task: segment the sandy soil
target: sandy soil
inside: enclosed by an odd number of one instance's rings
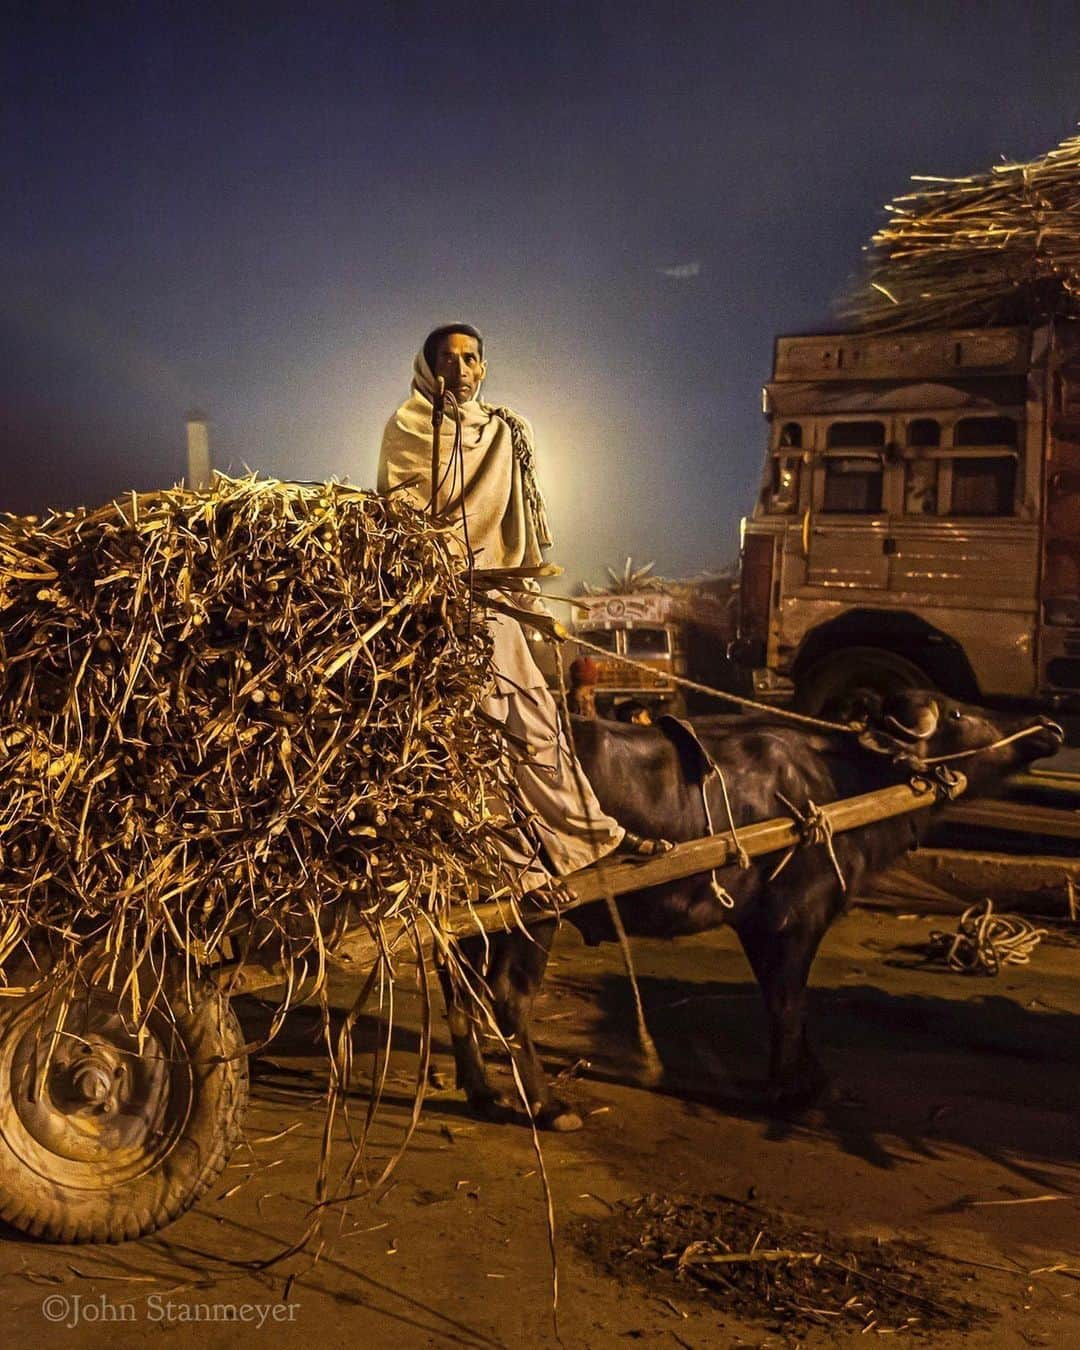
[[[626,979],[616,950],[587,951],[571,933],[562,938],[536,1020],[543,1053],[587,1118],[585,1131],[542,1141],[559,1231],[560,1328],[564,1345],[780,1346],[799,1339],[678,1292],[606,1273],[583,1253],[573,1236],[620,1201],[642,1194],[748,1197],[844,1238],[901,1237],[926,1245],[929,1274],[988,1312],[988,1324],[922,1341],[943,1347],[1080,1346],[1080,1092],[1080,949],[1043,944],[1030,966],[979,981],[912,967],[907,947],[944,922],[859,911],[835,926],[814,969],[813,1012],[819,1040],[837,1082],[831,1103],[798,1121],[772,1122],[761,1108],[764,1029],[752,980],[732,934],[634,947],[643,996],[668,1075],[659,1090],[641,1087]],[[202,1206],[154,1238],[116,1248],[46,1246],[0,1232],[0,1343],[9,1348],[126,1347],[157,1331],[175,1348],[249,1344],[286,1347],[555,1346],[543,1198],[528,1130],[474,1122],[453,1089],[434,1092],[406,1158],[379,1197],[353,1206],[341,1237],[314,1266],[294,1259],[269,1273],[250,1274],[227,1263],[269,1256],[302,1226],[320,1141],[323,1067],[312,1016],[299,1009],[271,1054],[255,1066],[249,1140]],[[405,999],[375,1156],[385,1159],[407,1120],[416,1061],[416,998]],[[241,1005],[248,1035],[257,1036],[266,1014],[253,999]],[[848,1339],[813,1329],[801,1343],[824,1346]],[[193,1320],[225,1315],[212,1305],[231,1305],[247,1323]],[[440,1023],[436,1063],[450,1077],[450,1063]],[[376,1029],[368,1022],[357,1039],[370,1044]],[[342,982],[334,997],[345,1006],[351,988]]]

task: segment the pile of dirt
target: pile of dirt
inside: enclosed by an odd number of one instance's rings
[[[987,1312],[956,1294],[933,1263],[937,1258],[913,1244],[895,1241],[839,1239],[786,1216],[722,1196],[692,1199],[651,1194],[619,1204],[611,1215],[581,1225],[576,1235],[581,1248],[613,1278],[645,1286],[659,1296],[702,1299],[746,1320],[763,1322],[779,1332],[801,1332],[813,1326],[864,1331],[922,1333],[970,1329],[987,1323]]]

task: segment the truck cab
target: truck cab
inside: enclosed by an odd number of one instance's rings
[[[894,334],[839,334],[779,339],[763,403],[770,431],[760,492],[742,537],[736,652],[757,694],[817,712],[855,688],[938,687],[960,698],[1030,699],[1062,706],[1080,699],[1080,325],[1060,323],[1033,329],[923,330]]]
[[[577,598],[578,613],[573,632],[612,655],[608,657],[569,642],[567,659],[586,651],[597,665],[596,704],[600,716],[616,716],[621,705],[632,702],[646,706],[652,713],[683,710],[681,694],[671,677],[686,675],[684,626],[677,599],[661,591],[646,591],[625,594],[605,593]],[[634,667],[614,657],[626,657],[638,664]]]

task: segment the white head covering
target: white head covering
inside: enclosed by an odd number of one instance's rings
[[[532,433],[530,425],[507,409],[490,407],[475,396],[459,405],[456,418],[449,398],[440,436],[439,515],[448,525],[460,524],[463,499],[471,549],[479,568],[535,566],[543,561],[542,549],[550,546],[542,500],[532,472]],[[387,424],[383,434],[377,483],[380,493],[400,488],[417,507],[426,508],[431,498],[432,407],[437,383],[421,350],[413,364],[412,394]],[[452,464],[456,427],[461,424],[461,465]]]

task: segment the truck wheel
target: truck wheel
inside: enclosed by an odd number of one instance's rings
[[[870,647],[851,647],[834,652],[816,662],[797,682],[795,702],[797,708],[813,717],[826,713],[839,718],[846,717],[845,702],[853,699],[860,690],[883,696],[907,689],[934,689],[936,683],[920,668],[905,658],[885,649]]]
[[[80,992],[64,1012],[49,991],[0,1002],[0,1218],[29,1235],[59,1242],[116,1242],[136,1238],[163,1227],[195,1203],[220,1174],[241,1135],[248,1090],[248,1073],[242,1033],[227,999],[209,981],[184,981],[182,976],[167,984],[144,1028],[142,1043],[132,1022],[130,1000],[96,987]]]

